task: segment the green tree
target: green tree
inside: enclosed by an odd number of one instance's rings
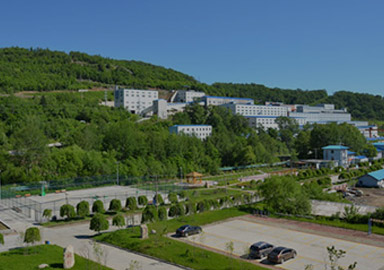
[[[178,202],[178,198],[176,193],[172,192],[168,194],[168,200],[173,204],[177,203]]]
[[[60,215],[61,217],[65,217],[69,220],[75,217],[76,215],[76,214],[75,210],[73,206],[69,204],[65,204],[60,207]]]
[[[76,207],[77,213],[77,215],[81,217],[85,217],[89,215],[90,213],[90,206],[88,202],[86,201],[82,201],[78,203]]]
[[[95,213],[99,213],[101,214],[105,212],[104,205],[102,201],[101,200],[97,200],[93,203],[92,208],[92,212]]]
[[[122,208],[121,201],[117,199],[112,199],[110,202],[109,211],[113,211],[116,212],[121,211]]]
[[[117,214],[119,215],[114,216],[112,220],[112,225],[115,226],[120,227],[118,228],[124,227],[126,223],[125,224],[125,220],[124,218],[121,214]]]
[[[166,220],[167,218],[167,210],[164,206],[160,206],[162,207],[159,207],[158,212],[158,216],[160,221]]]
[[[139,207],[137,207],[137,202],[136,197],[130,196],[132,197],[128,197],[126,200],[126,208],[128,208],[130,210],[135,210]],[[144,197],[146,198],[145,195]]]
[[[158,215],[156,207],[153,205],[147,205],[144,209],[142,215],[142,223],[150,222],[152,221],[156,221],[158,219]]]
[[[302,188],[300,184],[292,177],[274,177],[265,180],[260,186],[260,194],[267,206],[271,208],[274,211],[282,213],[295,214],[309,214],[311,209],[311,205],[308,196]]]
[[[163,205],[164,203],[164,201],[161,194],[156,194],[158,195],[155,195],[153,199],[154,201],[154,203],[155,201],[157,205]]]
[[[52,216],[52,209],[45,209],[43,212],[43,217],[48,219],[49,220]]]
[[[107,230],[109,227],[109,223],[107,219],[106,219],[104,215],[97,213],[92,218],[90,222],[90,230],[97,231],[95,232],[99,233],[104,230]]]
[[[138,201],[139,205],[144,206],[148,203],[148,198],[145,196],[143,195],[138,197]]]
[[[41,240],[40,232],[39,228],[35,227],[31,227],[26,230],[24,237],[24,243],[30,244],[34,244],[36,242],[40,242]]]

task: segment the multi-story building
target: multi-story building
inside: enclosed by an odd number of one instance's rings
[[[180,134],[184,134],[192,136],[195,136],[200,139],[203,140],[212,135],[212,126],[210,125],[174,125],[169,128],[170,133]]]
[[[346,109],[338,110],[335,109],[333,104],[320,104],[315,106],[300,105],[296,106],[296,112],[290,112],[289,115],[291,117],[298,117],[305,118],[307,123],[314,124],[312,123],[317,123],[342,122],[351,122],[351,114],[347,113]]]
[[[225,104],[233,103],[240,104],[254,104],[254,100],[250,98],[242,98],[230,97],[210,96],[203,96],[201,99],[205,106],[214,105],[212,106],[217,106]]]
[[[115,97],[114,99],[115,107],[123,107],[127,110],[134,114],[141,114],[142,111],[153,105],[153,101],[158,99],[158,92],[153,90],[149,90],[127,89],[116,89],[114,93]]]
[[[205,93],[192,90],[177,90],[175,94],[175,96],[173,100],[172,100],[173,102],[186,103],[192,102],[199,99],[204,96],[205,96]]]
[[[349,165],[348,156],[348,151],[349,147],[344,146],[340,145],[328,145],[330,146],[323,147],[323,159],[325,160],[334,161],[336,166],[339,166],[346,167]]]
[[[272,106],[259,105],[247,104],[241,104],[229,103],[231,104],[226,104],[220,105],[227,108],[231,110],[233,114],[239,114],[243,116],[277,116],[275,117],[283,116],[287,117],[288,115],[288,107]]]

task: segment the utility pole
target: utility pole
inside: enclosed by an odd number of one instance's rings
[[[117,167],[116,174],[116,182],[118,186],[119,184],[119,161],[116,162]]]

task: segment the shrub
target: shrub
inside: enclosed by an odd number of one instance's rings
[[[52,209],[45,209],[43,212],[43,217],[48,218],[46,219],[50,219],[52,216]]]
[[[178,193],[178,194],[181,199],[182,199],[186,198],[187,194],[188,193],[184,190],[183,190]]]
[[[66,216],[68,220],[74,218],[76,215],[75,210],[73,206],[69,204],[65,204],[60,207],[60,215],[61,217],[65,217]]]
[[[162,221],[167,219],[167,209],[163,206],[161,206],[158,210],[158,214],[159,220],[161,220]]]
[[[201,213],[202,212],[206,211],[207,209],[206,203],[205,201],[201,201],[197,203],[197,211]]]
[[[77,215],[81,217],[85,217],[89,215],[90,213],[90,207],[88,202],[86,201],[82,201],[78,203],[76,207],[77,213]]]
[[[153,199],[153,203],[159,205],[163,205],[164,203],[164,201],[161,195],[162,194],[159,194],[155,195]]]
[[[103,202],[101,200],[97,200],[93,203],[92,208],[92,212],[95,213],[104,213],[105,211]]]
[[[138,197],[138,201],[139,205],[143,206],[147,205],[148,201],[147,197],[143,195]]]
[[[130,210],[135,210],[139,207],[137,207],[137,203],[136,198],[132,196],[133,197],[128,197],[126,200],[126,208],[128,208]],[[146,198],[145,195],[144,197]],[[139,198],[140,200],[140,197]]]
[[[248,204],[252,202],[252,195],[247,193],[243,195],[243,199],[244,203]]]
[[[168,216],[170,217],[174,217],[178,215],[178,210],[176,206],[177,205],[172,205],[169,209]]]
[[[109,228],[109,224],[107,220],[103,214],[97,213],[92,218],[90,224],[90,230],[96,231],[96,232],[100,233],[100,231],[105,230],[106,230]]]
[[[116,212],[121,211],[122,208],[121,201],[117,199],[112,199],[110,202],[109,211],[113,211]]]
[[[226,206],[228,204],[229,200],[230,200],[228,196],[224,196],[226,197],[221,197],[219,200],[219,205],[222,206]]]
[[[168,199],[172,204],[174,204],[178,202],[178,198],[176,193],[171,192],[170,194],[169,192]]]
[[[179,203],[180,204],[176,204],[177,211],[177,215],[180,216],[184,216],[185,214],[185,208],[183,204]]]
[[[3,245],[4,245],[4,238],[3,234],[0,233],[0,244]]]
[[[125,224],[125,220],[124,218],[121,214],[117,214],[119,215],[114,216],[112,221],[112,225],[115,226],[120,227],[124,227],[126,223]]]
[[[28,243],[35,244],[33,243],[37,242],[41,241],[40,231],[39,228],[35,227],[31,227],[26,230],[24,238],[24,243],[30,244]]]
[[[158,215],[156,207],[153,205],[147,205],[143,211],[142,216],[142,223],[148,222],[155,221],[158,219]]]
[[[192,202],[189,202],[189,203],[185,205],[185,210],[186,214],[192,214],[196,213],[196,204]]]

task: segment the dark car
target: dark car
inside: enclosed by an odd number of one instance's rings
[[[251,245],[250,250],[249,257],[252,258],[260,258],[260,259],[266,256],[272,251],[274,247],[273,245],[263,241],[261,241]]]
[[[283,262],[296,257],[297,253],[294,249],[290,248],[282,247],[275,247],[268,255],[268,259],[270,262],[277,263],[283,263]]]
[[[201,227],[197,226],[183,225],[185,226],[182,226],[176,230],[176,235],[179,236],[188,237],[190,235],[197,234],[201,232],[203,232],[202,231]]]

